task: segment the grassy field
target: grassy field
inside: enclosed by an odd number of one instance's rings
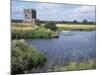
[[[39,26],[35,25],[31,25],[19,24],[12,24],[11,28],[12,32],[11,30],[12,34],[12,38],[18,39],[16,38],[20,39],[21,38],[25,39],[40,38],[46,38],[44,39],[49,38],[59,37],[58,36],[58,34],[57,34],[59,31],[66,30],[81,31],[88,31],[95,30],[96,29],[96,25],[91,25],[77,24],[56,24],[57,28],[57,30],[55,31],[53,31],[49,29],[43,27],[43,25]]]
[[[60,30],[81,30],[79,31],[84,30],[95,30],[96,29],[96,25],[91,25],[87,24],[89,25],[83,24],[56,24],[56,25],[59,31]],[[12,23],[11,28],[13,30],[33,30],[39,27],[36,25],[27,25],[26,23],[26,25],[22,23],[18,23],[16,24]],[[40,24],[43,26],[45,24]]]
[[[18,27],[25,26],[23,27],[27,26],[25,27],[30,26],[34,26],[32,24],[26,23],[11,23],[11,26],[16,26]]]
[[[84,30],[84,31],[87,30],[85,31],[90,30],[95,30],[96,29],[96,25],[89,25],[77,24],[58,24],[56,25],[59,31],[60,30],[81,30],[79,31]]]
[[[39,28],[35,25],[30,25],[22,23],[12,23],[11,25],[11,29],[14,30],[35,30],[33,29]]]

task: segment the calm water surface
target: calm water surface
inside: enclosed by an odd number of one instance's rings
[[[47,63],[42,70],[46,70],[45,71],[50,68],[53,68],[59,65],[63,65],[69,63],[67,62],[73,61],[80,62],[85,61],[89,59],[95,59],[96,55],[96,32],[94,31],[63,31],[59,34],[59,38],[53,39],[29,39],[25,41],[31,46],[36,48],[37,50],[38,48],[38,51],[46,55],[48,61]]]

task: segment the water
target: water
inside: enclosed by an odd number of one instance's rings
[[[84,61],[91,59],[95,59],[96,55],[96,35],[95,31],[63,31],[59,34],[59,38],[53,39],[29,39],[25,41],[31,46],[34,47],[40,52],[46,55],[48,61],[47,63],[42,70],[46,71],[47,69],[52,68],[53,68],[60,65],[64,65],[71,61],[81,62]]]

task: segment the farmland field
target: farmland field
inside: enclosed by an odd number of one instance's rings
[[[95,30],[96,29],[96,25],[86,24],[88,25],[84,24],[56,24],[56,25],[59,31],[60,30],[81,30],[79,31],[84,30]],[[14,30],[22,30],[20,29],[25,30],[34,30],[34,29],[39,27],[35,25],[27,25],[19,23],[20,24],[12,24],[11,29]],[[43,26],[45,24],[40,24]]]
[[[59,30],[95,30],[96,29],[96,25],[92,25],[80,24],[58,24],[56,25]]]

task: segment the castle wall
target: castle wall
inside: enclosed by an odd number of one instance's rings
[[[37,24],[36,23],[36,10],[30,9],[24,9],[24,18],[23,22],[26,23],[33,25]]]

